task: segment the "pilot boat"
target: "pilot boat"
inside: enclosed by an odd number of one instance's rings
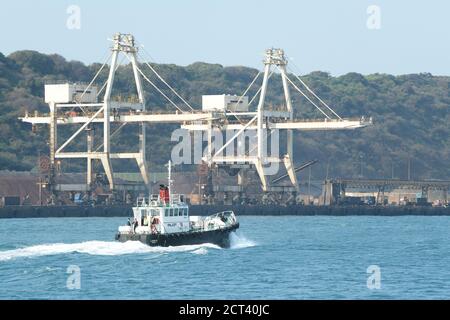
[[[233,211],[226,211],[217,213],[206,217],[200,216],[191,216],[185,196],[180,194],[171,194],[172,185],[171,174],[171,161],[168,162],[168,185],[160,185],[160,192],[156,195],[152,195],[147,198],[143,197],[138,198],[136,204],[133,208],[133,216],[128,220],[128,224],[119,227],[115,239],[121,242],[132,241],[139,241],[150,246],[164,246],[162,247],[209,243],[217,245],[224,248],[230,247],[230,234],[239,228],[239,224]]]

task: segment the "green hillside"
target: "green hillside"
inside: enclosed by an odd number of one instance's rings
[[[360,174],[362,162],[363,177],[391,177],[393,164],[395,178],[406,178],[409,160],[411,164],[412,179],[450,179],[450,77],[434,76],[430,74],[416,74],[395,76],[385,74],[361,75],[353,72],[335,78],[324,72],[314,72],[303,77],[305,82],[342,117],[372,116],[375,126],[363,130],[334,132],[296,133],[295,158],[297,163],[313,159],[319,159],[313,170],[313,178],[321,179],[325,177],[327,170],[330,177],[356,177]],[[45,55],[32,51],[18,51],[6,57],[0,53],[0,170],[30,171],[35,166],[38,153],[47,153],[47,130],[43,127],[33,134],[29,125],[21,123],[17,118],[27,112],[47,112],[47,106],[43,103],[44,83],[58,81],[89,82],[99,68],[99,64],[87,65],[74,61],[67,61],[59,55]],[[243,67],[226,67],[216,64],[199,63],[184,67],[173,65],[154,65],[164,78],[192,105],[199,108],[202,94],[242,93],[257,73],[255,69]],[[149,127],[149,161],[159,166],[170,157],[170,133],[178,126],[158,125]],[[134,94],[132,75],[127,65],[119,68],[114,88],[123,94]],[[294,103],[298,117],[320,118],[320,113],[299,95],[293,94]],[[155,110],[173,109],[162,96],[148,86],[146,91],[149,108]],[[282,103],[282,87],[277,74],[271,78],[272,85],[268,93],[268,102],[275,105]],[[113,144],[118,149],[133,143],[136,133],[134,129],[125,127],[122,135]],[[80,170],[81,164],[76,163],[64,170]],[[102,71],[100,82],[106,79],[108,69]],[[131,169],[132,164],[125,164],[124,170]]]

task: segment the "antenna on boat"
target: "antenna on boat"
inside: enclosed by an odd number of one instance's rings
[[[172,187],[171,171],[171,167],[172,163],[170,159],[168,162],[168,186],[170,203],[172,202],[171,185]]]

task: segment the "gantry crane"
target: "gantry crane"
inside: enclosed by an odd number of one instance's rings
[[[149,186],[150,180],[145,151],[146,141],[146,126],[151,124],[174,123],[191,132],[196,131],[206,132],[208,143],[207,151],[203,159],[210,167],[218,164],[228,166],[239,165],[254,166],[260,179],[263,191],[275,190],[276,186],[271,186],[267,177],[267,166],[276,163],[284,164],[294,191],[298,191],[298,181],[294,170],[293,149],[293,131],[344,130],[361,128],[372,124],[372,120],[363,117],[355,120],[343,119],[321,99],[296,75],[297,80],[306,88],[307,94],[290,78],[287,72],[288,61],[282,49],[268,49],[265,55],[263,72],[257,75],[243,95],[239,96],[237,104],[244,99],[247,92],[262,73],[263,77],[262,84],[251,103],[259,96],[259,101],[255,111],[223,108],[194,108],[169,85],[148,62],[138,64],[139,48],[132,35],[118,33],[114,35],[110,56],[87,86],[73,85],[46,85],[46,102],[49,106],[49,115],[26,115],[19,119],[33,125],[46,124],[50,129],[50,166],[54,168],[56,159],[87,159],[86,185],[90,185],[93,179],[92,159],[100,160],[112,191],[116,188],[111,163],[111,159],[136,159],[144,183]],[[128,59],[133,71],[138,100],[134,102],[112,101],[113,84],[120,54]],[[140,127],[139,140],[139,150],[135,152],[111,152],[111,139],[125,124],[135,124]],[[322,113],[324,118],[316,120],[295,119],[294,109],[290,92],[291,87],[298,91]],[[274,73],[274,68],[280,72],[283,86],[285,105],[279,110],[271,110],[266,107],[266,95],[270,77]],[[147,82],[176,108],[177,112],[155,113],[146,103],[144,93],[143,81]],[[279,130],[287,130],[286,153],[281,156],[273,156],[266,153],[268,136]],[[256,132],[256,145],[242,154],[223,155],[227,147],[248,132]],[[140,66],[147,66],[157,77],[182,102],[183,107],[179,106],[144,73]],[[65,151],[69,144],[80,136],[85,131],[87,138],[87,150],[74,152]],[[62,125],[76,125],[80,127],[59,146],[57,128]],[[221,147],[214,151],[213,138],[214,132],[222,132],[234,130],[234,134]],[[93,124],[103,125],[103,143],[95,148],[94,143],[94,131],[90,129]],[[94,83],[109,61],[109,77],[99,91]],[[117,131],[111,132],[111,123],[120,124]],[[80,112],[67,112],[76,109]],[[239,176],[240,184],[244,177]]]
[[[302,90],[289,77],[287,71],[288,61],[282,49],[272,49],[266,50],[262,85],[251,102],[259,95],[259,102],[256,110],[252,112],[248,111],[242,112],[229,112],[225,109],[215,115],[215,119],[205,119],[202,123],[186,124],[181,127],[191,131],[199,130],[208,132],[208,144],[207,155],[203,158],[210,167],[215,164],[227,164],[235,166],[239,164],[249,164],[255,167],[260,179],[263,191],[299,191],[299,186],[294,168],[293,155],[293,130],[309,131],[328,130],[347,130],[365,127],[372,124],[372,119],[361,118],[356,120],[343,119],[319,97],[297,76],[298,81],[303,85],[310,94],[309,96]],[[315,120],[295,119],[290,90],[290,85],[296,90],[320,111],[325,118],[321,120]],[[265,101],[269,80],[273,73],[273,67],[280,72],[283,87],[285,106],[278,110],[268,110]],[[232,154],[224,156],[222,154],[228,146],[248,131],[256,131],[256,147],[237,155]],[[286,153],[280,157],[267,154],[268,137],[276,130],[287,130]],[[288,188],[269,184],[266,168],[274,163],[283,163],[292,186]],[[227,130],[237,131],[225,144],[213,153],[211,146],[213,132],[218,131],[229,131]],[[243,184],[244,170],[241,170],[238,180],[238,184]],[[271,144],[276,143],[279,135]],[[316,103],[310,96],[316,97]],[[237,100],[238,104],[243,96]],[[255,77],[251,85],[256,81]]]

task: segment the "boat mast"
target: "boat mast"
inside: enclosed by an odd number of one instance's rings
[[[171,186],[172,185],[171,172],[171,160],[169,160],[168,163],[168,184],[169,196],[169,200],[170,206],[172,203]]]

